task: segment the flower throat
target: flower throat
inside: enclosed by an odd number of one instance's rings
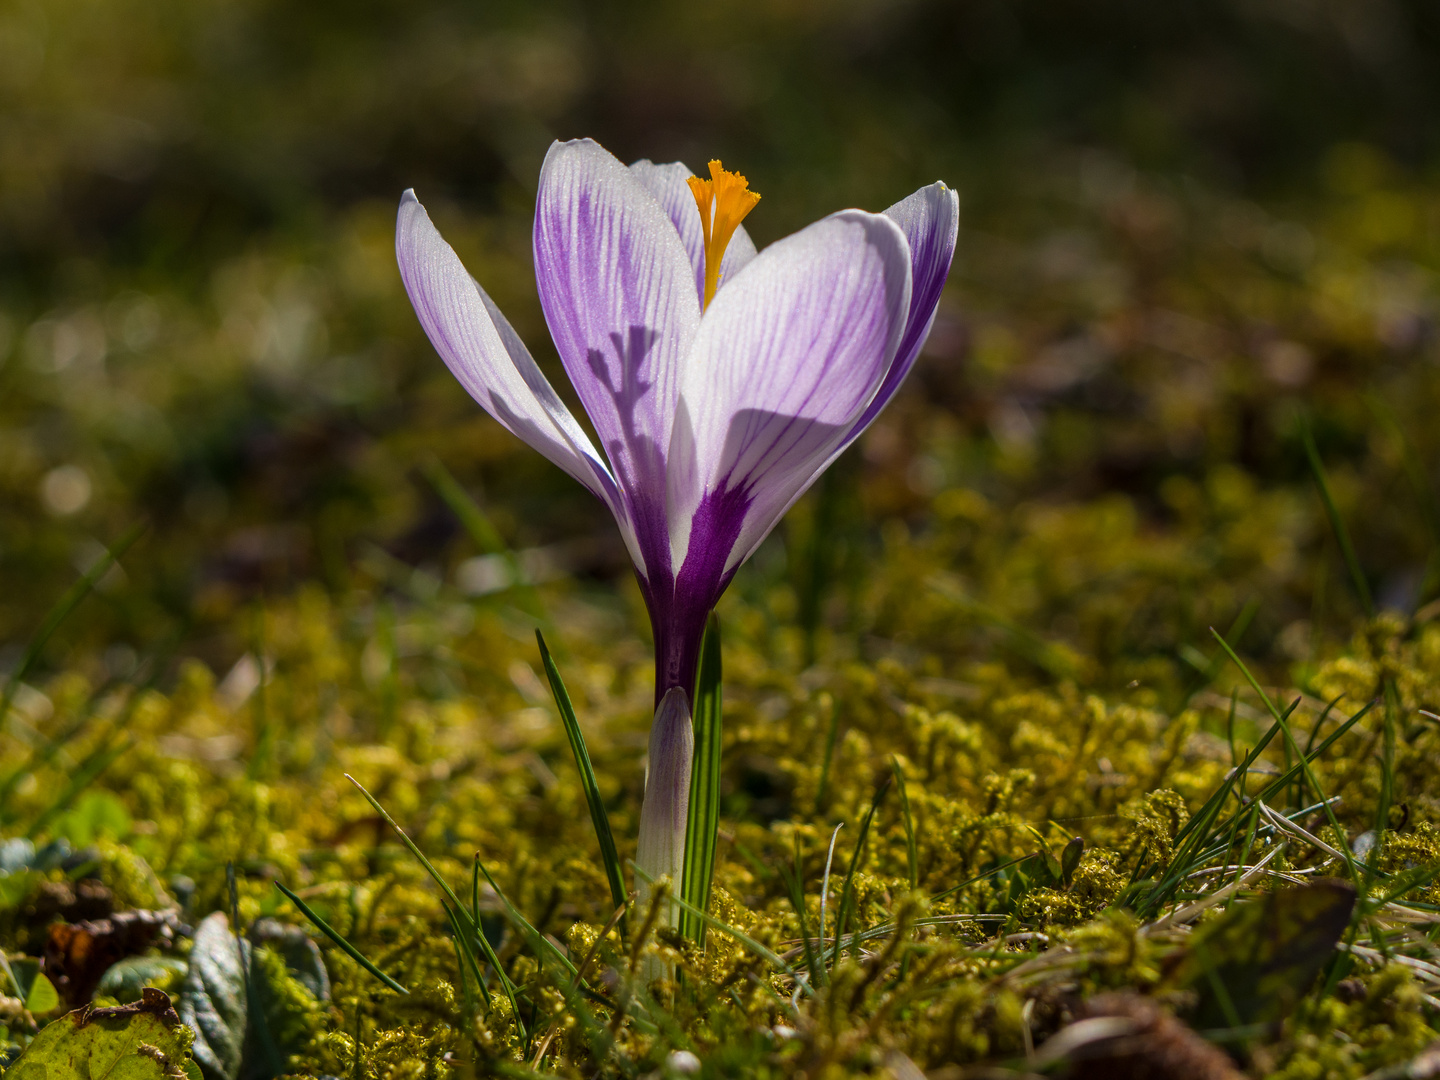
[[[688,183],[697,203],[702,223],[705,257],[705,272],[703,306],[707,308],[717,291],[721,276],[720,269],[724,253],[737,228],[762,197],[748,188],[748,181],[740,174],[724,170],[719,160],[711,160],[708,164],[711,179],[705,180],[691,175]]]

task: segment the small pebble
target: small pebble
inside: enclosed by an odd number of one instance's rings
[[[667,1067],[673,1073],[684,1075],[694,1075],[699,1073],[701,1069],[701,1063],[698,1057],[691,1052],[683,1050],[671,1051],[667,1058]]]

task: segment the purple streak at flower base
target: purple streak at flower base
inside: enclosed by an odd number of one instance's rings
[[[684,690],[689,700],[694,700],[699,654],[707,619],[738,567],[725,568],[751,500],[745,491],[737,489],[707,493],[695,515],[692,535],[704,541],[692,543],[681,567],[669,588],[651,589],[642,581],[655,639],[657,707],[666,692],[675,686]]]

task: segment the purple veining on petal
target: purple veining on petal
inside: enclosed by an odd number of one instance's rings
[[[685,565],[692,542],[704,542],[696,518],[704,496],[738,490],[747,501],[722,569],[729,572],[764,539],[796,490],[807,485],[872,399],[899,346],[910,304],[910,250],[897,224],[883,216],[845,210],[767,248],[709,308],[686,367],[671,440],[669,498],[673,564]]]
[[[705,263],[703,231],[694,196],[686,181],[694,172],[681,162],[657,165],[643,158],[629,166],[635,177],[664,207],[680,235],[694,268],[697,296],[703,298]],[[736,274],[756,256],[756,247],[743,226],[739,225],[722,258],[720,288],[732,280]]]
[[[892,399],[913,366],[933,325],[940,297],[952,263],[958,232],[958,195],[941,182],[919,190],[884,212],[905,231],[911,252],[913,285],[905,335],[882,384],[867,408],[808,483],[796,490],[779,518],[807,491],[809,487],[862,433]]]
[[[596,493],[614,512],[632,553],[637,549],[624,504],[611,473],[577,422],[541,372],[522,341],[485,292],[466,271],[454,251],[445,243],[412,191],[404,193],[397,217],[396,250],[401,277],[423,328],[449,368],[465,388],[497,421]]]
[[[955,248],[958,201],[942,184],[923,189],[879,216],[845,210],[776,245],[759,257],[742,228],[727,249],[721,289],[702,322],[700,308],[704,263],[700,223],[683,165],[639,162],[628,169],[591,141],[553,145],[542,172],[535,224],[536,269],[542,305],[559,353],[610,458],[608,469],[493,302],[466,274],[410,194],[403,203],[396,243],[403,277],[426,331],[458,378],[498,420],[595,491],[613,510],[634,560],[656,636],[656,705],[677,687],[691,700],[705,619],[736,571],[792,503],[882,409],[911,368],[929,331]]]
[[[559,354],[598,434],[624,498],[641,556],[636,568],[653,584],[670,577],[670,560],[665,521],[665,460],[681,366],[699,321],[699,303],[692,286],[693,269],[675,227],[659,203],[617,159],[589,140],[553,144],[542,170],[534,230],[536,269],[542,306]]]

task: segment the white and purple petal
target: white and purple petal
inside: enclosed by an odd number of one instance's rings
[[[664,507],[666,461],[681,366],[701,319],[690,259],[669,214],[628,168],[592,140],[553,143],[542,168],[534,230],[535,261],[541,304],[560,357],[598,434],[624,498],[641,553],[636,565],[647,582],[665,579],[670,571]]]
[[[538,367],[518,335],[443,238],[412,191],[404,193],[397,217],[396,252],[402,280],[425,332],[452,373],[478,403],[501,424],[599,496],[613,511],[633,553],[636,548],[619,490],[602,457]]]
[[[910,372],[933,326],[941,294],[950,270],[957,242],[959,205],[958,193],[937,181],[886,209],[885,215],[895,221],[905,233],[911,252],[912,282],[911,303],[904,336],[889,369],[872,401],[832,452],[825,464],[815,472],[812,483],[854,442],[889,403]],[[808,483],[797,490],[780,517],[809,489]]]
[[[912,293],[906,330],[894,361],[874,399],[843,443],[847,445],[860,434],[888,403],[908,375],[920,353],[934,323],[940,298],[952,264],[958,236],[959,204],[958,193],[937,181],[888,208],[884,213],[901,227],[910,246],[912,271]]]
[[[798,491],[808,484],[873,399],[901,343],[910,306],[910,253],[903,232],[890,218],[861,211],[843,211],[763,250],[726,292],[717,295],[703,321],[684,372],[670,455],[669,507],[673,561],[679,577],[720,584],[763,540]]]

